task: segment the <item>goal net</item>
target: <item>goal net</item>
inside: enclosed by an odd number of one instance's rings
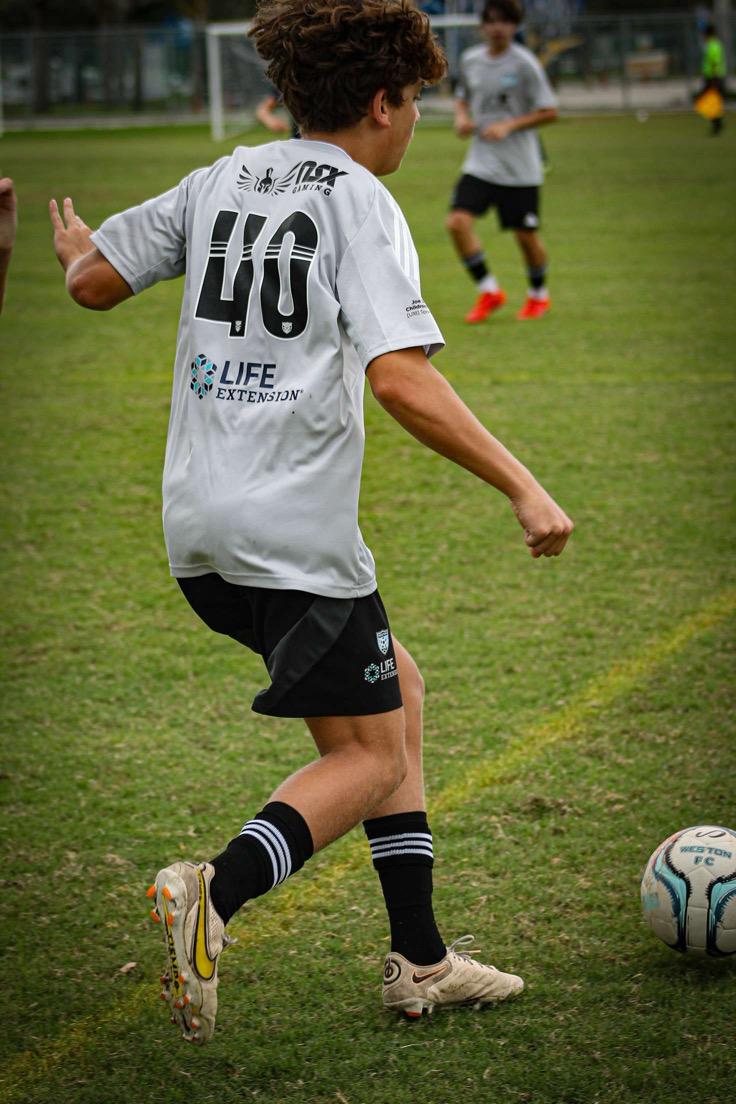
[[[210,116],[212,137],[217,141],[232,137],[246,130],[254,123],[256,106],[273,90],[265,75],[265,64],[259,57],[252,42],[246,35],[251,24],[247,22],[211,23],[207,27],[207,49]],[[478,41],[478,17],[472,14],[432,17],[433,28],[447,53],[452,77],[457,69],[461,51]],[[440,86],[426,89],[423,95],[422,111],[451,115],[451,77]]]
[[[265,74],[265,65],[247,34],[250,24],[240,22],[211,24],[207,26],[207,50],[209,102],[212,139],[219,141],[242,132],[254,124],[256,107],[272,90]]]

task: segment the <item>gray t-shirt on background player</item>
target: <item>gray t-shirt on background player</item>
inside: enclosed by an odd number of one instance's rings
[[[363,401],[365,368],[379,354],[407,347],[423,347],[428,356],[442,348],[443,338],[420,293],[418,258],[403,214],[384,186],[337,145],[293,139],[235,151],[212,166],[195,171],[169,192],[106,220],[91,240],[136,293],[163,279],[184,276],[163,484],[163,521],[172,575],[189,578],[215,571],[231,583],[278,589],[295,589],[336,598],[362,597],[376,588],[374,560],[358,529],[358,503],[364,446]]]
[[[456,97],[468,102],[476,129],[462,172],[488,182],[509,186],[534,186],[542,183],[543,170],[536,130],[532,129],[514,132],[502,141],[486,141],[479,134],[489,124],[521,116],[537,110],[556,107],[557,99],[539,62],[529,50],[513,42],[503,55],[494,58],[485,44],[469,48],[461,55],[461,79],[455,93]]]

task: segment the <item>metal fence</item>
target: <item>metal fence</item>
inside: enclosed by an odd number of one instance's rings
[[[172,27],[142,26],[74,32],[31,33],[0,36],[0,81],[5,129],[196,121],[208,115],[206,28],[183,23]],[[557,88],[563,111],[588,112],[635,110],[670,110],[687,108],[700,71],[701,44],[694,16],[688,14],[578,17],[566,13],[563,21],[537,16],[532,5],[532,16],[525,28],[526,42],[541,58]],[[476,15],[458,14],[436,18],[435,24],[448,54],[451,78],[432,98],[437,108],[447,107],[461,51],[478,40]],[[733,57],[733,34],[725,44]]]
[[[134,123],[176,119],[188,120],[207,114],[205,28],[136,26],[73,32],[33,33],[0,36],[0,56],[3,116],[6,129],[26,129],[36,127],[72,125],[109,125],[115,119]]]

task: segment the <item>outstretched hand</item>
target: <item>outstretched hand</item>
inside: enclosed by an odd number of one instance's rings
[[[12,249],[15,239],[17,223],[17,202],[12,179],[8,178],[0,178],[0,250],[7,251]]]
[[[65,272],[76,260],[95,249],[90,239],[92,231],[74,211],[72,199],[68,197],[63,200],[63,219],[55,199],[50,200],[49,209],[51,221],[54,231],[54,248],[58,259]]]
[[[534,489],[511,499],[511,505],[518,520],[524,531],[526,543],[533,558],[557,556],[563,551],[574,527],[573,522],[540,485]]]

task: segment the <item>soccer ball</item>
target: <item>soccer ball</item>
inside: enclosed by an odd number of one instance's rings
[[[688,828],[674,833],[658,846],[649,859],[641,883],[641,898],[644,917],[654,933],[666,944],[676,950],[723,957],[736,953],[736,832],[720,826],[705,825]]]

